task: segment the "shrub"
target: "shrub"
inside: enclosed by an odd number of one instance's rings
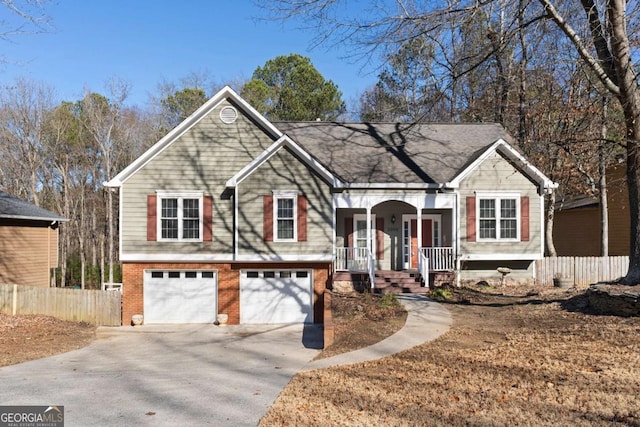
[[[447,300],[451,298],[452,297],[452,293],[449,289],[441,288],[434,288],[434,289],[430,291],[430,294],[431,298],[438,300]]]

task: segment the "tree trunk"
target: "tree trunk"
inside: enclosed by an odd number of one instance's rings
[[[107,192],[108,201],[107,216],[109,239],[109,250],[108,254],[109,270],[109,282],[112,283],[114,282],[113,271],[114,239],[113,208],[113,193],[109,188]]]
[[[622,279],[622,283],[630,285],[640,284],[640,230],[639,226],[640,202],[639,196],[640,180],[640,150],[638,144],[640,137],[640,90],[636,78],[635,70],[631,55],[631,47],[627,32],[626,21],[626,0],[609,0],[607,9],[609,22],[611,30],[611,48],[619,89],[618,97],[623,109],[626,128],[627,160],[627,180],[629,197],[630,231],[629,269],[626,276]]]
[[[553,235],[553,230],[555,209],[556,197],[555,191],[552,191],[548,196],[547,200],[547,204],[545,208],[546,212],[545,231],[545,252],[547,256],[553,257],[557,257],[557,252],[554,244]]]
[[[102,288],[102,284],[105,283],[105,250],[104,233],[101,233],[100,236],[100,285]]]
[[[607,138],[608,129],[607,128],[607,98],[603,96],[603,107],[601,133],[601,141],[598,148],[598,157],[599,181],[598,185],[599,189],[601,230],[601,256],[605,257],[608,256],[608,249],[609,245],[608,234],[608,209],[607,194],[606,171],[606,163],[605,146]]]
[[[640,239],[638,235],[640,231],[638,217],[640,213],[640,196],[639,192],[640,184],[640,152],[637,141],[640,136],[640,119],[634,119],[630,124],[627,118],[627,180],[629,196],[630,234],[629,271],[621,283],[632,285],[636,285],[640,284]],[[640,114],[637,113],[633,115],[637,118]]]

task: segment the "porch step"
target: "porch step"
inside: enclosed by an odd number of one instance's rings
[[[407,293],[426,293],[429,289],[422,286],[420,277],[418,273],[414,271],[400,271],[378,270],[375,274],[375,286],[373,290],[374,293],[383,294],[392,293],[396,294]]]

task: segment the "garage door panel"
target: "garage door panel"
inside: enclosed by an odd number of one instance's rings
[[[145,272],[144,291],[144,313],[145,323],[213,323],[216,319],[217,280],[215,275],[210,272],[195,272],[190,271],[189,274],[182,272],[171,272],[172,274],[157,272],[152,276],[151,272]]]
[[[299,272],[293,271],[260,271],[257,277],[249,277],[249,272],[242,272],[241,277],[241,323],[296,323],[313,321],[312,308],[311,275],[306,271]]]

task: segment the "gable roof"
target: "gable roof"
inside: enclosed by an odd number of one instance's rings
[[[273,145],[226,182],[232,188],[284,145],[295,152],[303,161],[336,187],[401,187],[424,188],[455,187],[464,176],[491,153],[498,151],[516,164],[525,175],[545,188],[555,188],[553,183],[513,148],[511,137],[501,125],[493,123],[448,124],[417,123],[351,123],[329,122],[270,122],[229,87],[226,86],[132,163],[104,185],[108,187],[119,187],[131,176],[196,124],[224,100],[230,101],[245,113],[275,141]]]
[[[255,171],[263,164],[267,161],[281,149],[285,148],[289,149],[292,153],[322,177],[328,183],[335,187],[344,186],[332,173],[319,163],[303,149],[286,135],[283,135],[280,139],[276,141],[262,153],[226,182],[226,188],[234,188]]]
[[[503,127],[496,124],[420,124],[374,123],[302,122],[276,122],[275,125],[299,144],[343,181],[351,183],[391,183],[442,184],[451,181],[475,153],[482,152],[499,139],[511,139]]]
[[[492,153],[498,151],[518,166],[520,170],[544,188],[554,188],[555,184],[530,163],[510,145],[512,138],[501,125],[492,123],[446,124],[420,123],[411,124],[391,123],[288,122],[275,122],[278,128],[298,143],[337,177],[351,185],[382,184],[400,184],[455,187],[463,177]]]
[[[51,221],[60,222],[67,221],[69,220],[57,214],[39,207],[19,198],[13,196],[7,193],[0,191],[0,218],[9,219],[37,220],[46,221]]]
[[[128,178],[134,174],[158,154],[164,150],[201,120],[221,102],[225,100],[229,100],[234,103],[253,119],[257,124],[261,126],[275,139],[281,138],[282,134],[276,127],[243,99],[232,89],[227,85],[216,94],[193,113],[128,166],[113,178],[107,182],[102,184],[108,187],[120,187]]]
[[[462,180],[472,172],[479,165],[491,155],[495,153],[499,153],[512,162],[516,168],[531,179],[538,184],[541,189],[555,189],[559,185],[551,180],[533,165],[521,154],[512,146],[502,139],[499,139],[489,147],[475,153],[470,157],[468,162],[450,182],[451,187],[457,187]]]

